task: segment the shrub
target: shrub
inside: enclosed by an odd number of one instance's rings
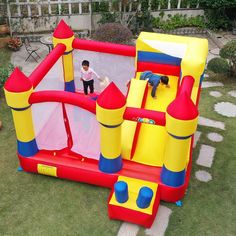
[[[13,64],[10,63],[7,67],[5,67],[1,66],[0,69],[0,89],[3,87],[7,79],[10,75],[10,74],[13,70],[14,68]]]
[[[226,60],[222,58],[215,58],[211,59],[208,63],[207,68],[208,69],[214,72],[214,73],[225,74],[225,73],[228,74],[229,72],[229,65],[227,61],[228,60]]]
[[[188,19],[187,15],[177,14],[173,15],[175,16],[168,15],[168,19],[167,20],[163,20],[163,14],[160,13],[160,17],[156,17],[153,21],[153,26],[160,29],[167,31],[182,27],[192,27],[205,28],[205,21],[203,16],[189,17]]]
[[[128,44],[131,42],[132,38],[132,34],[130,30],[124,26],[118,23],[107,23],[105,24],[100,26],[95,32],[93,38],[99,41],[111,42],[115,43]]]
[[[236,76],[236,40],[235,40],[228,42],[220,51],[220,56],[223,58],[228,59],[230,68],[230,74]]]

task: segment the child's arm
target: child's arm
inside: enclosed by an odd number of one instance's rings
[[[92,69],[90,67],[91,71],[96,78],[101,81],[102,80],[98,74]]]
[[[83,81],[83,74],[81,69],[80,72],[80,80]]]

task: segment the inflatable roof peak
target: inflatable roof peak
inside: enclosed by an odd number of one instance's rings
[[[194,119],[198,116],[198,112],[197,108],[188,95],[187,92],[183,92],[178,96],[176,98],[168,107],[167,109],[167,113],[173,117],[177,119],[184,120],[190,120]]]
[[[97,101],[98,105],[106,109],[117,109],[123,107],[126,103],[126,98],[115,84],[114,82],[111,82],[101,94],[98,98]]]
[[[6,82],[4,86],[4,87],[7,91],[14,92],[23,92],[28,91],[32,88],[32,84],[31,82],[25,74],[17,67],[13,70],[13,72],[12,73]]]
[[[59,23],[55,30],[54,29],[53,37],[60,39],[64,39],[72,37],[74,34],[70,27],[66,24],[64,20],[62,19]]]

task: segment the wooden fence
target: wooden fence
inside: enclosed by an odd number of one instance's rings
[[[67,20],[78,29],[87,29],[91,30],[100,18],[99,13],[113,10],[120,12],[131,13],[142,9],[142,5],[144,1],[141,4],[134,0],[129,2],[126,6],[122,5],[120,1],[115,7],[111,0],[6,0],[6,3],[0,3],[0,15],[4,15],[8,20],[12,32],[20,32],[22,33],[42,31],[51,31],[61,18]],[[148,8],[151,12],[166,11],[172,12],[172,11],[189,10],[195,11],[199,9],[199,5],[197,1],[185,0],[148,0]]]
[[[110,0],[61,0],[7,0],[6,3],[0,3],[1,8],[3,13],[6,13],[5,16],[10,17],[33,17],[53,15],[63,15],[84,14],[88,14],[92,12],[97,13],[101,11],[107,11],[111,10],[112,6],[112,1]],[[149,0],[149,9],[152,11],[180,9],[199,8],[199,4],[197,3],[192,4],[193,1],[181,0]],[[121,2],[117,5],[116,10],[119,11],[132,12],[137,10],[137,8],[141,8],[141,4],[134,0],[129,2],[126,7],[122,6]]]

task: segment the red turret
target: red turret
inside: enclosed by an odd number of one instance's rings
[[[173,117],[180,120],[190,120],[195,119],[198,115],[198,111],[195,105],[187,94],[187,92],[183,92],[168,106],[167,111],[168,114]]]
[[[54,29],[53,37],[60,39],[64,39],[72,37],[74,34],[70,27],[66,24],[64,20],[62,19],[59,23],[55,30]]]
[[[125,97],[116,85],[112,82],[111,82],[101,94],[98,98],[97,101],[98,105],[106,109],[117,109],[121,108],[126,104],[126,100]]]
[[[23,92],[28,91],[32,88],[32,84],[31,82],[26,76],[23,72],[22,73],[18,67],[16,67],[6,82],[4,86],[5,89],[10,92]]]

